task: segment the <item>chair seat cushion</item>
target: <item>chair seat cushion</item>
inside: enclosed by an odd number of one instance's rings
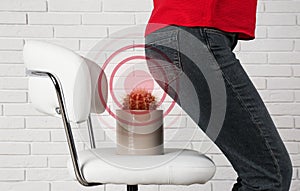
[[[120,155],[116,154],[116,148],[96,148],[98,149],[87,150],[79,152],[79,159],[82,171],[85,178],[88,182],[92,182],[118,184],[128,184],[132,185],[139,184],[166,184],[181,185],[204,184],[214,176],[216,169],[215,165],[211,159],[197,151],[187,149],[165,148],[163,155]],[[75,178],[71,161],[69,161],[68,164],[70,172],[75,180]]]

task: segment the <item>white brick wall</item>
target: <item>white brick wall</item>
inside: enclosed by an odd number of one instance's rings
[[[0,190],[11,191],[38,191],[93,190],[106,191],[125,190],[125,185],[108,185],[91,188],[85,188],[69,178],[66,163],[69,157],[61,121],[55,118],[44,115],[38,112],[30,105],[27,93],[28,83],[22,58],[22,50],[25,39],[37,39],[52,42],[69,48],[78,52],[87,52],[94,44],[96,40],[111,34],[121,28],[138,24],[145,24],[148,20],[153,5],[151,0],[6,0],[0,0]],[[245,69],[251,78],[265,102],[292,158],[294,169],[291,191],[300,191],[300,27],[300,0],[260,0],[258,8],[257,19],[256,40],[239,42],[235,50]],[[208,191],[231,190],[237,176],[229,162],[219,149],[199,130],[196,136],[187,147],[206,152],[213,159],[217,166],[217,172],[213,180],[203,185],[181,186],[159,186],[153,185],[140,187],[140,191],[184,191]],[[177,128],[183,128],[186,124],[190,129],[176,137],[173,143],[169,144],[175,146],[181,146],[182,142],[195,127],[194,123],[185,117],[181,117],[181,122]],[[103,131],[96,131],[97,144],[101,146],[112,145]],[[79,129],[76,129],[75,134],[79,149],[84,149],[82,138],[88,136]],[[180,112],[177,107],[170,118],[166,119],[166,123],[171,122]],[[132,44],[131,40],[125,39],[119,42],[126,44]],[[172,127],[168,132],[173,133]],[[112,119],[106,115],[107,120]],[[201,143],[201,138],[206,141]],[[93,120],[96,124],[98,120]]]

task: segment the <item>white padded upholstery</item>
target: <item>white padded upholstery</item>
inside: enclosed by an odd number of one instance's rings
[[[70,120],[74,122],[86,121],[91,109],[91,82],[89,69],[84,59],[73,51],[60,46],[45,42],[32,40],[30,41],[26,41],[23,51],[23,56],[26,67],[29,70],[48,72],[56,76],[59,80],[62,87],[66,105],[67,114]],[[54,87],[50,78],[40,77],[29,77],[29,96],[32,103],[36,109],[43,113],[55,116],[60,117],[56,112],[55,108],[59,107]]]
[[[181,185],[204,184],[214,176],[216,170],[214,162],[206,156],[194,150],[185,149],[165,148],[165,151],[163,155],[119,155],[115,154],[116,148],[100,148],[96,149],[83,151],[79,153],[80,162],[82,171],[87,181],[92,182],[119,184],[166,184]],[[69,160],[68,166],[71,174],[75,180],[75,177],[71,163]]]

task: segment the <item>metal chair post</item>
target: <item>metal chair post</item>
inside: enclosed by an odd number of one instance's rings
[[[93,130],[91,116],[90,114],[88,117],[87,123],[88,127],[89,138],[91,149],[95,149],[96,147],[94,135]]]
[[[60,82],[57,77],[52,74],[48,72],[38,71],[30,71],[26,70],[28,75],[42,76],[46,76],[50,78],[53,84],[56,91],[58,101],[59,105],[59,111],[62,117],[63,122],[67,140],[70,153],[74,170],[75,175],[78,182],[84,186],[93,186],[102,185],[102,183],[87,182],[84,177],[80,169],[77,152],[73,135],[70,122],[67,115],[63,93],[63,91]]]
[[[138,185],[127,185],[127,191],[138,191]]]

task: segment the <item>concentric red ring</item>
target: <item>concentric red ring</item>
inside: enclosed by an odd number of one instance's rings
[[[110,62],[113,58],[123,51],[133,48],[145,48],[145,44],[135,44],[133,45],[129,45],[121,48],[115,52],[111,55],[109,57],[104,63],[102,70],[98,78],[98,84],[101,84],[101,81],[104,74],[104,71],[106,67]],[[111,110],[108,106],[103,96],[102,89],[99,85],[98,88],[98,92],[100,99],[101,102],[109,114],[116,119],[122,122],[125,122],[131,125],[139,126],[140,125],[146,125],[151,124],[154,120],[143,123],[142,124],[129,122],[125,120],[121,119],[113,112]],[[150,58],[143,56],[132,56],[121,61],[113,71],[113,75],[110,80],[110,85],[112,84],[112,77],[114,76],[116,72],[122,65],[130,60],[137,59],[141,59],[150,60]],[[171,61],[168,56],[161,51],[153,47],[148,46],[150,47],[149,48],[153,49],[160,54],[170,62],[172,62]],[[174,107],[176,102],[174,99],[171,104],[164,114],[163,115],[164,118]],[[168,90],[168,86],[167,85],[163,95],[163,96],[160,102],[158,103],[161,105],[166,96],[166,91]],[[114,101],[116,101],[116,97],[112,94]],[[110,86],[110,91],[111,89],[112,91],[112,86]],[[154,62],[156,61],[152,60],[150,61]],[[166,82],[168,82],[168,79],[166,79]],[[176,85],[178,86],[178,82]],[[131,111],[131,113],[133,112],[135,111]],[[166,76],[165,74],[164,77]]]

